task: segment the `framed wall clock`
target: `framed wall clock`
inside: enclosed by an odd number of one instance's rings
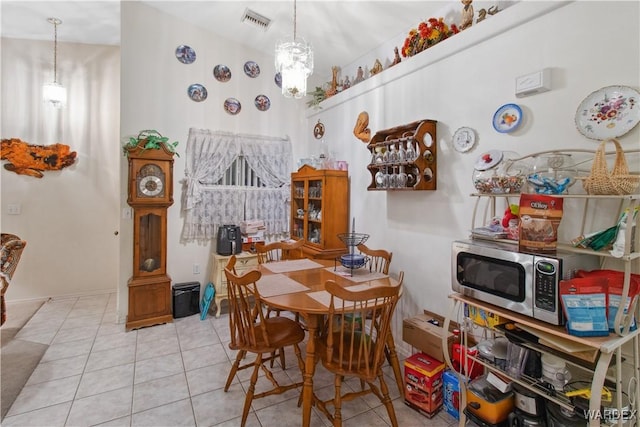
[[[472,149],[476,142],[476,133],[472,128],[468,127],[461,127],[455,131],[452,137],[452,142],[454,147],[456,151],[461,152],[466,152]]]

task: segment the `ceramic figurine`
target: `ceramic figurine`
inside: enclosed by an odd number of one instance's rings
[[[326,96],[329,97],[335,95],[337,92],[337,87],[338,85],[337,80],[337,76],[339,69],[337,66],[333,66],[332,69],[332,80],[330,84],[330,88],[326,91]]]
[[[381,62],[377,59],[376,60],[370,72],[371,77],[372,76],[382,71],[383,69]]]
[[[363,81],[364,79],[364,71],[361,66],[359,66],[357,71],[357,75],[354,81],[354,85]]]
[[[346,76],[344,81],[343,84],[343,89],[348,89],[351,85],[351,83],[349,79],[349,76]]]
[[[474,12],[472,4],[472,0],[460,0],[464,6],[462,12],[462,18],[460,26],[460,30],[463,30],[471,26],[473,23]]]
[[[388,67],[391,67],[401,62],[401,59],[399,53],[399,51],[397,45],[394,49],[394,59],[390,66]]]

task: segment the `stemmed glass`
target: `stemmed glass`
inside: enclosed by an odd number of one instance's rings
[[[398,142],[398,152],[397,154],[399,163],[403,163],[408,160],[407,153],[405,149],[404,145],[406,141],[406,138],[401,138]]]
[[[392,174],[389,175],[389,180],[388,184],[389,188],[397,188],[398,186],[397,176],[398,177],[396,170],[397,172],[397,166],[394,166],[392,170],[393,170]]]
[[[407,182],[408,178],[406,172],[405,174],[404,166],[400,166],[399,169],[399,173],[397,176],[397,187],[400,188],[404,188],[407,186]]]
[[[417,157],[416,151],[415,151],[413,143],[413,137],[409,137],[405,140],[407,141],[406,146],[407,146],[406,151],[406,157],[407,161],[414,161]]]

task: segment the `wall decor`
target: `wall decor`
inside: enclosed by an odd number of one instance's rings
[[[260,70],[259,66],[256,62],[252,61],[247,61],[244,65],[244,71],[247,76],[251,78],[255,78],[259,76],[260,72]]]
[[[282,76],[280,72],[277,72],[274,77],[274,81],[276,85],[280,88],[282,88]]]
[[[192,100],[196,102],[200,102],[206,100],[208,94],[206,89],[203,85],[199,84],[193,84],[188,87],[188,95]]]
[[[476,133],[472,128],[468,127],[461,127],[454,132],[452,139],[453,145],[456,151],[461,152],[466,152],[470,150],[475,145],[476,141]]]
[[[314,127],[313,132],[315,139],[320,139],[324,136],[325,132],[325,127],[323,123],[322,124],[320,120],[319,119],[317,123]]]
[[[77,154],[75,151],[71,151],[69,146],[58,143],[46,146],[30,144],[17,138],[2,139],[0,143],[0,159],[9,161],[3,166],[6,170],[14,172],[20,175],[26,175],[38,178],[43,178],[43,171],[52,170],[60,170],[73,164]]]
[[[228,113],[232,115],[234,115],[238,114],[241,110],[241,103],[235,98],[227,98],[224,102],[224,110]]]
[[[213,70],[213,74],[216,79],[217,80],[221,82],[227,82],[231,79],[232,75],[231,71],[230,70],[226,65],[219,64],[215,66]]]
[[[185,64],[189,64],[193,63],[196,59],[196,54],[194,50],[190,46],[186,45],[181,45],[176,48],[175,53],[176,57],[181,63]]]
[[[371,131],[368,127],[369,121],[369,116],[366,111],[362,111],[358,116],[353,132],[356,137],[363,142],[368,144],[371,138]]]
[[[259,111],[267,111],[270,107],[270,100],[266,95],[262,94],[255,97],[254,103],[256,107]]]
[[[493,126],[496,131],[500,133],[509,133],[518,128],[522,120],[522,109],[516,104],[505,104],[496,111],[493,117]]]
[[[603,140],[619,137],[625,134],[635,127],[640,120],[640,106],[638,102],[640,98],[640,93],[632,88],[624,86],[607,86],[591,93],[578,106],[575,117],[576,126],[580,133],[590,139]]]

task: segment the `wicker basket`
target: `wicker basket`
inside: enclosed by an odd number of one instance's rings
[[[578,179],[582,180],[583,186],[586,192],[591,195],[623,195],[632,194],[637,190],[640,183],[640,175],[634,175],[630,174],[624,152],[616,138],[602,141],[595,153],[592,167],[589,176],[585,177],[579,177]],[[605,152],[606,142],[612,142],[615,146],[616,155],[614,165],[611,171],[608,170]]]

